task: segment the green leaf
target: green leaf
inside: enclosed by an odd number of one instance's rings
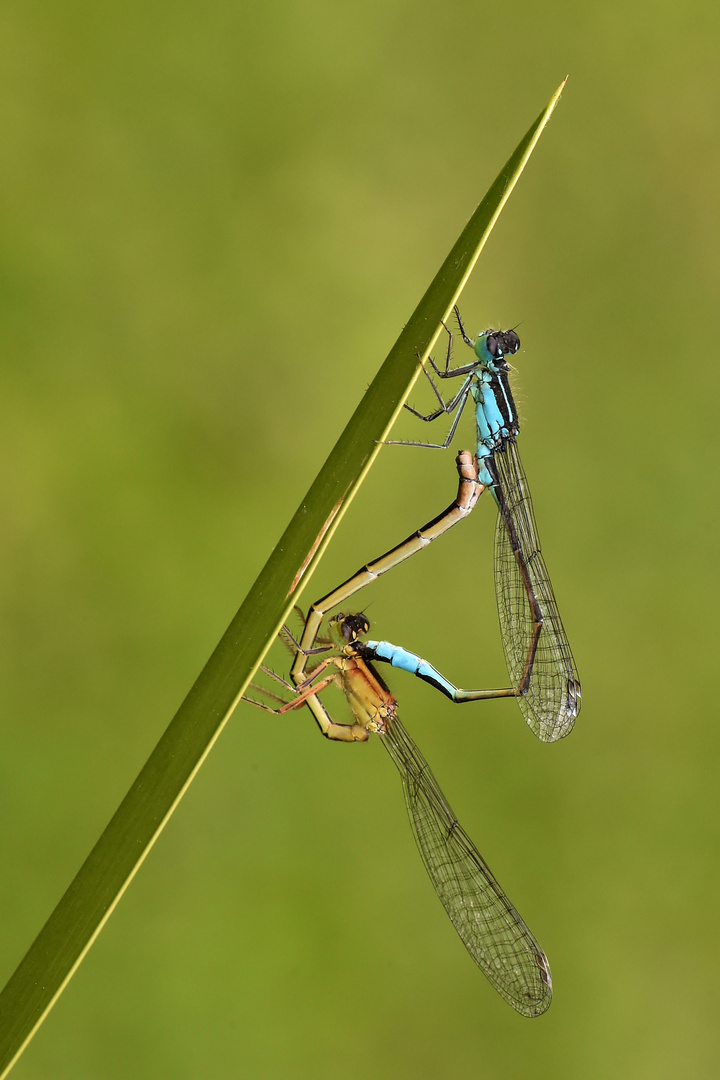
[[[82,867],[0,995],[0,1078],[7,1074],[73,974],[163,828],[237,704],[315,566],[388,434],[420,370],[418,356],[426,359],[463,288],[490,233],[561,94],[564,82],[519,144],[461,234],[377,374],[242,605],[188,695]]]

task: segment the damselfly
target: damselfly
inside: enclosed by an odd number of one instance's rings
[[[499,511],[495,539],[495,585],[502,640],[512,687],[489,690],[459,690],[422,659],[385,642],[377,658],[414,672],[458,702],[509,696],[517,697],[524,717],[535,734],[544,741],[555,741],[570,732],[580,708],[581,690],[574,662],[540,548],[530,495],[515,441],[520,425],[509,384],[507,355],[513,355],[520,348],[516,331],[484,331],[475,343],[466,335],[457,307],[455,312],[464,342],[474,350],[477,359],[466,365],[451,369],[453,334],[448,330],[448,345],[444,369],[429,361],[439,379],[463,377],[460,390],[446,403],[429,375],[429,380],[441,406],[426,416],[407,406],[418,417],[428,422],[457,410],[444,443],[399,443],[441,449],[450,444],[469,396],[476,403],[477,464],[467,450],[456,457],[460,483],[457,499],[447,510],[399,545],[364,567],[341,585],[311,605],[291,672],[292,681],[299,686],[306,679],[306,664],[324,616],[383,573],[402,562],[468,515],[486,486],[492,490]],[[428,668],[435,674],[426,679]]]
[[[422,754],[399,720],[396,700],[369,661],[371,656],[359,638],[367,633],[370,625],[364,615],[339,615],[331,620],[342,651],[319,662],[304,683],[295,688],[265,668],[264,670],[297,695],[276,710],[256,700],[252,703],[279,714],[307,704],[326,736],[346,740],[347,725],[335,724],[318,695],[332,682],[341,686],[352,709],[357,731],[350,739],[368,739],[368,732],[377,733],[399,771],[413,834],[430,878],[438,896],[468,952],[501,996],[522,1015],[534,1018],[548,1009],[552,996],[550,969],[546,956],[451,809]],[[285,631],[296,649],[299,644]]]
[[[520,343],[516,331],[483,331],[475,342],[467,336],[457,306],[455,312],[463,342],[473,350],[476,357],[466,365],[451,368],[453,336],[448,329],[448,346],[444,369],[429,360],[438,379],[463,378],[458,392],[446,403],[429,373],[424,370],[440,405],[427,416],[406,405],[414,415],[427,422],[455,412],[447,438],[443,443],[412,442],[403,444],[441,449],[449,446],[467,401],[471,396],[476,406],[478,480],[492,491],[499,511],[495,536],[495,574],[496,596],[502,639],[508,672],[522,713],[534,733],[543,741],[555,741],[570,732],[580,707],[581,693],[580,682],[541,551],[530,494],[516,444],[519,427],[518,416],[509,383],[510,366],[506,358],[516,353]],[[472,700],[472,696],[497,696],[485,692],[464,692],[454,700]]]

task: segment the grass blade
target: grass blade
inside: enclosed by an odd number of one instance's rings
[[[163,828],[228,719],[322,553],[400,411],[419,371],[418,355],[428,356],[482,249],[559,98],[564,82],[515,150],[457,240],[337,442],[250,592],[175,716],[92,851],[0,995],[0,1080],[7,1074],[73,974]]]

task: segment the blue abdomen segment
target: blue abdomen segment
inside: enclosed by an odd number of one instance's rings
[[[385,662],[396,668],[402,669],[429,683],[438,689],[451,699],[454,699],[456,688],[431,665],[418,655],[385,641],[365,641],[363,651],[372,654],[367,656],[368,660]]]

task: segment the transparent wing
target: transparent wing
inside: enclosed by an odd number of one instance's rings
[[[400,772],[412,829],[422,858],[437,894],[470,955],[502,997],[523,1016],[533,1017],[541,1014],[549,1007],[552,996],[550,969],[543,951],[498,883],[480,854],[453,814],[424,758],[397,718],[393,717],[380,737]]]
[[[520,685],[527,672],[527,692],[517,699],[528,725],[541,741],[553,742],[568,734],[572,728],[580,708],[581,690],[576,667],[559,613],[549,576],[541,552],[530,495],[515,441],[509,440],[488,459],[488,467],[496,474],[499,511],[495,537],[495,573],[496,595],[503,644],[509,676],[514,685]],[[538,635],[536,620],[538,613],[542,620]]]

